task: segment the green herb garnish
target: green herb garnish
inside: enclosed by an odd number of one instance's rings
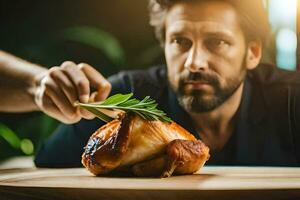
[[[114,119],[105,114],[98,109],[119,110],[121,110],[127,112],[132,112],[137,114],[143,118],[143,119],[152,120],[158,120],[170,122],[172,121],[165,113],[157,108],[157,104],[156,101],[147,96],[142,100],[141,101],[132,97],[134,93],[131,93],[127,94],[117,94],[110,97],[103,101],[90,103],[79,103],[75,104],[89,111],[94,114],[100,119],[106,122],[113,120]]]

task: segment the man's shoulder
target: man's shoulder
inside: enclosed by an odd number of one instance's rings
[[[288,116],[287,120],[291,120],[285,124],[293,125],[292,129],[299,131],[300,129],[299,123],[300,119],[300,71],[289,71],[280,69],[273,65],[261,64],[256,70],[252,71],[249,75],[251,83],[252,88],[252,107],[253,112],[261,111],[263,107],[272,119],[276,118],[281,121],[286,118],[282,116]],[[258,105],[258,109],[253,109],[256,107],[254,105]]]
[[[292,151],[289,155],[294,155],[298,162],[300,161],[299,147],[300,141],[300,99],[300,71],[289,71],[277,68],[276,66],[267,64],[262,64],[248,74],[250,79],[252,88],[251,93],[251,98],[252,102],[249,107],[250,109],[250,115],[253,121],[258,121],[265,122],[258,126],[256,125],[257,130],[260,129],[262,133],[268,133],[267,137],[269,141],[278,142],[275,138],[280,138],[281,148],[285,148],[285,150],[278,150],[286,153]]]
[[[300,85],[300,72],[298,71],[290,71],[282,69],[279,68],[274,65],[270,64],[264,64],[262,63],[255,69],[249,72],[248,76],[257,85],[258,84],[262,86],[268,87],[268,86],[272,87],[273,86],[280,86],[280,85],[284,87],[287,86],[296,86]]]
[[[266,64],[260,64],[256,69],[248,73],[248,80],[250,80],[252,88],[252,96],[255,96],[254,101],[259,101],[257,97],[262,97],[263,100],[269,108],[280,107],[287,110],[286,106],[289,105],[300,104],[300,71],[291,71],[280,69],[274,65]],[[300,112],[300,106],[297,106],[295,108],[299,114]]]

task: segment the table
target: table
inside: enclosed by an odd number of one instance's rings
[[[34,168],[24,169],[8,169],[0,170],[0,200],[20,199],[25,200],[53,200],[70,199],[94,200],[135,199],[144,200],[153,199],[157,200],[162,199],[174,200],[179,199],[216,199],[221,200],[226,199],[270,199],[274,200],[281,199],[300,199],[300,168],[251,167],[204,167],[200,171],[193,175],[177,176],[162,179],[158,178],[115,177],[96,177],[92,175],[84,168],[62,169],[38,169]]]

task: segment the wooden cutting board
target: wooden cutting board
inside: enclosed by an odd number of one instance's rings
[[[300,199],[300,168],[275,168],[253,167],[205,167],[194,175],[180,176],[175,176],[163,179],[157,178],[109,177],[96,177],[92,175],[86,170],[82,168],[70,169],[16,169],[0,170],[0,200],[13,199],[20,199],[24,200],[31,199],[52,199],[74,199],[93,200],[136,199],[142,200],[153,199],[166,199],[170,200],[179,199],[216,199],[220,200],[225,199],[270,199],[274,200],[279,199]]]

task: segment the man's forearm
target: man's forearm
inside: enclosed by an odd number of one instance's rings
[[[35,86],[43,74],[47,72],[47,69],[31,63],[11,55],[0,50],[0,92],[1,96],[0,101],[0,112],[24,112],[38,110],[38,108],[35,104],[34,97],[34,92]]]

